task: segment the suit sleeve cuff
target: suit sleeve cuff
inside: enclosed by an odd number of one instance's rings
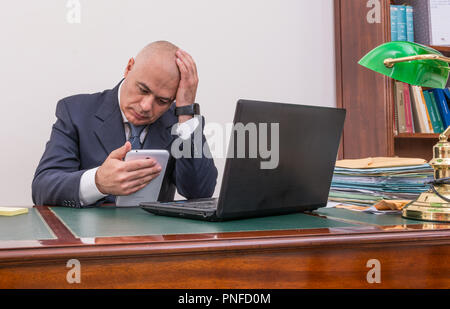
[[[198,121],[197,117],[193,117],[193,118],[186,121],[182,123],[177,123],[174,125],[176,134],[182,139],[185,140],[189,139],[192,134],[195,131],[199,124],[199,119]]]
[[[81,177],[80,181],[80,185],[79,194],[81,206],[85,206],[93,204],[97,201],[107,196],[107,195],[100,192],[97,187],[95,183],[95,177],[98,167],[85,171]]]

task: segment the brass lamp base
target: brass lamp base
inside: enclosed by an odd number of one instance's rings
[[[430,190],[430,191],[422,193],[416,200],[406,205],[402,211],[402,216],[403,218],[419,220],[439,222],[450,222],[450,203],[447,202]],[[447,194],[442,194],[444,192],[440,192],[439,187],[438,192],[443,195],[447,198],[450,198]]]

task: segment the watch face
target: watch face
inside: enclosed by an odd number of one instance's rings
[[[193,109],[194,115],[200,115],[200,105],[198,103],[194,103],[193,105]]]

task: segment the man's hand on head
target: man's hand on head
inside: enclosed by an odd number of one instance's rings
[[[151,181],[158,176],[161,171],[160,165],[153,159],[134,160],[125,162],[123,160],[127,152],[131,151],[131,144],[127,141],[123,146],[111,152],[107,158],[98,169],[95,176],[95,182],[98,189],[102,194],[121,195],[129,195],[143,188]]]
[[[176,106],[180,107],[194,104],[199,80],[196,65],[192,57],[186,52],[180,49],[176,53],[176,62],[178,66],[180,73],[181,77],[176,96]],[[182,122],[186,121],[192,118],[192,116],[179,116],[179,121]]]

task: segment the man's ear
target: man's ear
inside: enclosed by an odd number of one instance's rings
[[[135,62],[134,58],[130,58],[126,67],[124,74],[124,78],[126,78],[129,72],[131,71],[134,66]]]

